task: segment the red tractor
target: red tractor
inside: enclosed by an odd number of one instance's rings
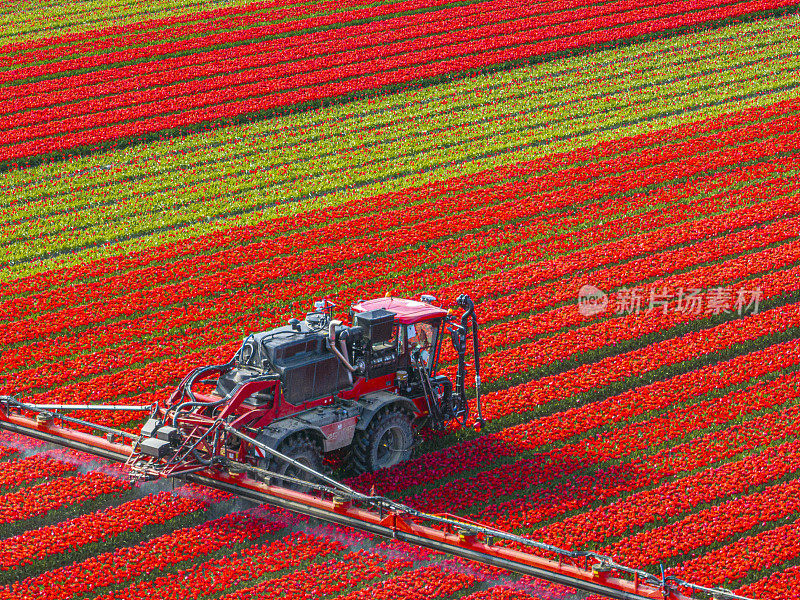
[[[464,311],[460,318],[433,304],[433,296],[422,296],[421,301],[389,297],[357,302],[350,309],[351,326],[333,319],[334,304],[324,299],[302,321],[290,318],[289,325],[249,335],[227,364],[196,368],[179,385],[165,404],[154,406],[128,462],[136,476],[143,478],[180,475],[213,467],[235,471],[242,470],[285,487],[296,487],[310,478],[308,470],[321,471],[325,454],[345,450],[346,466],[356,473],[389,467],[409,458],[415,441],[415,431],[423,426],[442,430],[450,420],[466,425],[469,409],[465,392],[465,356],[468,337],[473,341],[478,421],[482,426],[479,387],[478,327],[472,300],[464,294],[456,302]],[[445,334],[449,334],[458,356],[458,370],[455,383],[436,372]],[[293,460],[284,460],[264,450],[264,445]]]

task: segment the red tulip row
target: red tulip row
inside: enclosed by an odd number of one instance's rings
[[[800,522],[796,519],[788,524],[744,538],[685,562],[678,566],[668,570],[669,574],[676,575],[682,579],[708,586],[731,585],[753,573],[776,567],[790,560],[797,560],[800,555]]]
[[[535,597],[518,590],[503,586],[494,586],[487,590],[476,592],[464,597],[464,600],[533,600]]]
[[[270,579],[251,587],[247,587],[222,596],[220,600],[249,600],[274,598],[292,600],[301,600],[328,595],[338,595],[352,588],[386,576],[397,570],[405,570],[413,564],[409,560],[391,559],[386,560],[379,556],[361,550],[344,555],[341,559],[335,559],[319,564],[315,564],[301,570],[297,570],[275,579]],[[275,571],[283,565],[277,564]],[[180,597],[194,598],[188,595]]]
[[[486,367],[482,369],[482,375],[487,383],[514,379],[548,365],[624,342],[667,332],[677,325],[692,325],[695,330],[704,330],[707,325],[708,312],[703,313],[679,312],[673,304],[665,315],[660,312],[625,315],[589,324],[584,327],[565,330],[553,336],[540,338],[533,342],[510,348],[497,350],[487,355],[484,361]],[[750,289],[757,288],[763,293],[762,300],[773,299],[800,290],[800,270],[796,267],[791,270],[780,271],[749,281],[741,287]],[[513,406],[507,407],[500,391],[486,395],[486,409],[484,414],[488,418],[497,418],[514,412],[528,410],[540,402],[532,396],[523,397]],[[724,340],[716,340],[709,345],[709,352],[726,347]],[[455,376],[456,370],[455,364],[441,370],[447,376]],[[800,242],[792,247],[792,257],[800,257]],[[680,347],[683,342],[664,343],[660,348]],[[704,333],[697,331],[686,336],[702,337]],[[502,397],[500,402],[495,401],[498,395]],[[725,280],[716,280],[720,284],[725,284]],[[743,311],[746,317],[751,311]],[[736,315],[736,308],[730,312]]]
[[[158,494],[133,500],[118,506],[113,506],[96,513],[92,513],[29,532],[4,540],[0,552],[0,563],[2,570],[10,570],[42,560],[46,557],[65,553],[85,545],[115,537],[121,533],[133,530],[138,531],[147,526],[165,523],[178,516],[190,513],[204,508],[205,504],[196,500],[174,496],[166,492],[159,492]]]
[[[629,420],[648,412],[660,411],[694,397],[702,396],[714,390],[741,385],[754,378],[763,378],[769,374],[795,367],[798,363],[800,340],[793,340],[766,347],[719,363],[707,365],[694,370],[627,391],[617,396],[593,402],[502,430],[486,441],[493,445],[495,451],[505,457],[533,451],[559,441],[584,434],[594,429]]]
[[[119,495],[124,491],[129,489],[130,485],[114,477],[99,472],[91,472],[86,474],[59,478],[55,481],[47,482],[31,487],[0,495],[0,524],[6,524],[42,515],[52,510],[68,505],[76,504],[105,495]]]
[[[0,489],[10,489],[38,479],[55,477],[76,469],[73,465],[38,455],[33,455],[25,458],[0,462]]]
[[[468,596],[459,595],[460,598],[486,597],[481,594],[500,594],[500,598],[515,598],[522,600],[533,598],[545,598],[549,600],[570,599],[574,597],[575,589],[528,576],[524,576],[514,581],[509,580],[509,572],[504,568],[477,563],[460,557],[451,557],[436,563],[440,568],[449,572],[457,572],[468,576],[472,576],[483,582],[483,586],[503,582],[507,584],[495,589],[499,591],[492,592],[491,589],[472,593]]]
[[[149,19],[121,25],[110,26],[99,29],[68,33],[56,36],[39,38],[7,44],[0,46],[0,53],[9,54],[52,46],[72,44],[78,42],[111,36],[117,36],[138,31],[155,29],[159,30],[171,26],[200,21],[215,21],[227,17],[252,13],[275,8],[282,5],[292,7],[293,1],[281,2],[270,0],[235,6],[230,6],[153,19]],[[349,5],[353,6],[364,0],[350,0],[349,2],[319,3],[314,7],[323,9],[333,6],[338,7]],[[279,17],[296,17],[303,13],[283,14],[278,12]],[[77,8],[72,14],[81,14],[82,10]],[[38,18],[27,21],[23,20],[21,22],[39,22]],[[92,8],[86,8],[82,12],[90,12]]]
[[[613,458],[621,458],[680,438],[689,432],[711,426],[715,421],[709,419],[722,419],[727,422],[736,418],[727,412],[728,408],[752,394],[775,393],[773,396],[758,403],[754,401],[735,416],[740,417],[787,401],[791,396],[788,386],[800,379],[795,373],[768,383],[758,384],[744,390],[732,392],[722,399],[700,400],[681,409],[665,404],[647,421],[633,423],[553,449],[535,458],[518,460],[511,465],[505,465],[468,479],[459,479],[433,490],[427,490],[410,499],[417,508],[434,512],[461,510],[473,511],[475,506],[495,502],[495,507],[487,509],[493,515],[499,500],[504,495],[517,494],[526,489],[543,484],[594,464],[601,464]],[[509,506],[515,506],[517,501],[512,499]]]
[[[393,540],[382,542],[373,547],[375,551],[391,558],[407,558],[416,561],[432,561],[445,556],[441,552],[430,550],[421,546],[414,545],[393,539]]]
[[[356,546],[364,546],[381,538],[369,533],[353,529],[349,527],[337,525],[329,523],[321,523],[311,528],[305,526],[305,531],[318,537],[331,538],[340,542],[349,548]],[[295,525],[298,523],[308,523],[308,518],[286,510],[278,509],[273,509],[277,514],[287,516],[293,519],[290,524]],[[380,544],[374,548],[376,554],[387,557],[390,557],[388,552],[383,551]],[[400,550],[390,558],[410,558],[403,556]],[[394,547],[394,540],[386,542],[384,546]]]
[[[800,510],[800,480],[794,480],[770,486],[760,492],[737,498],[688,516],[677,522],[631,536],[601,551],[605,554],[613,556],[624,564],[642,568],[689,554],[695,551],[706,553],[707,546],[720,544],[732,537],[758,527],[762,529],[774,526],[776,521],[783,519],[794,519]],[[791,464],[791,472],[800,471],[800,455],[795,455]]]
[[[768,250],[733,258],[725,262],[725,270],[740,264],[739,276],[725,272],[717,279],[709,279],[709,274],[722,267],[723,263],[715,262],[707,266],[701,266],[680,275],[669,275],[673,270],[671,261],[680,261],[681,250],[668,251],[653,258],[663,259],[654,264],[648,257],[591,272],[591,282],[601,289],[611,292],[623,286],[633,286],[649,279],[648,289],[671,287],[673,291],[680,287],[710,287],[718,283],[733,282],[742,279],[752,279],[752,275],[759,272],[759,268],[750,268],[748,260],[755,260],[762,268],[765,263],[776,269],[784,268],[785,263],[780,256],[769,257]],[[580,286],[589,279],[590,275],[580,274],[564,280],[529,288],[522,283],[523,290],[506,294],[500,286],[489,288],[494,282],[489,277],[474,283],[476,287],[480,285],[479,295],[482,299],[479,310],[483,319],[506,319],[533,311],[538,311],[565,301],[575,300]],[[538,313],[527,318],[533,323],[538,323],[540,319],[547,321],[563,322],[565,327],[587,321],[572,305],[547,313]],[[482,336],[491,338],[502,333],[498,326],[492,326],[481,332]],[[547,322],[538,324],[542,333],[553,326]],[[642,304],[642,310],[648,309],[649,295]],[[702,243],[686,248],[702,247]],[[615,303],[615,298],[609,298],[609,303]],[[509,343],[516,338],[508,337]]]
[[[226,47],[247,51],[253,41],[277,37],[286,40],[286,45],[311,44],[315,41],[315,34],[321,38],[350,36],[352,27],[348,23],[370,20],[377,20],[374,26],[378,32],[383,29],[382,22],[395,20],[392,16],[410,12],[412,20],[420,10],[437,15],[440,11],[425,10],[437,7],[447,10],[453,0],[411,0],[361,8],[354,2],[349,3],[353,10],[341,11],[342,3],[325,2],[314,5],[296,6],[263,12],[255,11],[212,21],[202,20],[176,26],[118,36],[95,37],[83,43],[65,45],[57,43],[46,49],[38,49],[32,52],[15,52],[0,60],[0,66],[22,65],[11,71],[19,75],[13,79],[7,78],[9,82],[79,70],[91,69],[103,74],[103,68],[136,61],[154,60],[178,53],[190,53],[196,55],[209,48]],[[513,6],[506,1],[493,0],[484,10]],[[274,51],[276,47],[274,43],[265,49]],[[358,35],[358,28],[351,35]]]
[[[658,522],[691,511],[697,506],[744,494],[754,487],[766,485],[795,474],[800,457],[800,441],[793,440],[782,445],[770,447],[757,454],[669,482],[649,490],[644,490],[606,506],[601,506],[549,525],[535,532],[536,539],[550,543],[578,548],[593,544],[609,544],[608,539],[632,534],[648,524]],[[621,540],[619,546],[625,548],[642,533]],[[685,544],[679,536],[673,539],[672,545]]]
[[[627,18],[637,18],[638,22],[626,24],[613,15],[547,30],[540,37],[559,35],[565,36],[547,41],[531,42],[530,32],[517,32],[513,25],[498,27],[503,33],[486,39],[483,43],[468,41],[447,46],[407,53],[394,58],[380,58],[360,64],[358,70],[351,65],[288,78],[283,84],[247,84],[219,91],[166,100],[138,107],[113,110],[96,115],[89,124],[83,117],[19,129],[6,136],[7,145],[0,149],[0,161],[4,161],[61,151],[78,146],[90,146],[113,139],[137,136],[167,129],[312,101],[333,96],[406,83],[410,81],[596,44],[722,19],[783,7],[793,0],[756,0],[715,8],[707,8],[668,17],[676,8],[647,9],[625,13]],[[714,0],[702,0],[702,5],[710,5]],[[160,111],[170,111],[154,117]]]
[[[187,569],[146,580],[97,596],[97,600],[134,600],[141,598],[146,600],[152,597],[153,589],[158,589],[160,594],[174,600],[194,600],[206,597],[240,597],[235,595],[221,595],[231,588],[247,584],[249,580],[258,580],[269,577],[264,583],[256,586],[265,593],[279,587],[288,591],[289,586],[281,583],[294,575],[296,580],[308,579],[311,572],[320,577],[320,584],[326,575],[337,581],[344,576],[353,575],[348,572],[364,570],[365,575],[379,576],[389,569],[376,557],[369,557],[364,552],[346,554],[341,561],[334,559],[322,564],[317,564],[276,579],[270,576],[275,573],[298,567],[309,560],[318,560],[325,556],[341,552],[344,548],[342,543],[326,538],[309,535],[305,533],[295,533],[271,543],[247,547],[230,555],[193,565]],[[394,561],[391,566],[399,565],[399,561]]]
[[[792,276],[792,271],[782,271],[797,261],[800,248],[796,241],[780,246],[780,252],[769,249],[720,262],[711,262],[719,257],[701,260],[693,264],[708,262],[713,264],[654,281],[645,287],[640,315],[633,313],[633,322],[650,318],[648,290],[666,290],[670,301],[667,309],[670,314],[676,314],[676,290],[697,288],[707,290],[716,286],[727,286],[741,290],[760,288],[763,293],[762,300],[786,292],[776,288],[775,279],[770,275],[755,279],[754,274],[770,271],[780,270],[784,273],[778,276],[781,285]],[[498,323],[482,329],[480,340],[481,354],[572,327],[587,325],[603,317],[626,313],[615,293],[619,293],[622,287],[639,284],[643,278],[639,266],[645,259],[620,266],[620,277],[610,277],[615,269],[599,272],[591,278],[593,285],[609,292],[610,296],[607,310],[590,317],[582,316],[574,304]],[[588,276],[582,275],[556,284],[541,286],[535,298],[528,299],[524,293],[482,303],[479,312],[482,321],[489,322],[575,300],[580,279]],[[669,258],[676,260],[667,262],[669,253],[655,256],[664,267],[680,270],[680,260],[691,254],[696,247],[692,245],[675,252]],[[457,357],[451,346],[442,349],[441,361],[452,361]],[[729,236],[714,244],[719,248],[725,247],[733,236]],[[695,317],[699,319],[709,314],[705,305]],[[546,342],[547,355],[552,361],[552,346]],[[644,323],[654,327],[659,316],[654,315],[652,320]],[[681,316],[687,318],[692,316],[688,311]],[[653,271],[647,271],[651,279]],[[653,310],[661,310],[657,305]],[[544,342],[551,338],[538,340]]]
[[[781,245],[778,250],[771,248],[723,262],[713,262],[735,253],[744,253],[762,246],[796,236],[793,230],[800,222],[790,219],[762,228],[750,230],[641,259],[625,265],[627,281],[612,281],[601,272],[597,278],[592,277],[592,284],[610,290],[642,281],[644,271],[651,278],[654,274],[648,267],[667,267],[677,272],[697,264],[712,263],[708,266],[670,276],[647,285],[644,289],[641,311],[628,314],[617,298],[611,294],[607,310],[587,319],[573,305],[537,314],[518,320],[504,321],[481,332],[481,351],[495,350],[491,356],[503,361],[519,359],[519,368],[531,368],[574,354],[582,347],[602,347],[615,336],[594,334],[606,327],[615,328],[618,321],[636,325],[622,339],[631,339],[681,322],[698,321],[709,314],[708,307],[704,305],[698,313],[676,311],[675,292],[679,289],[730,287],[733,296],[728,308],[735,312],[736,289],[762,289],[762,300],[790,292],[781,286],[787,281],[783,276],[777,285],[771,274],[754,280],[750,275],[794,266],[800,258],[800,242],[794,241]],[[667,315],[658,305],[649,313],[647,290],[668,291]],[[560,295],[547,295],[549,286],[543,286],[541,303],[555,304],[576,299],[576,286]],[[582,325],[587,326],[565,331],[556,337],[541,338],[518,347],[501,350],[507,346],[535,338],[545,332],[562,330]],[[487,356],[485,374],[490,378],[501,378],[504,374],[497,369],[494,359]],[[455,351],[449,345],[440,360],[451,361],[456,358]],[[591,323],[601,318],[619,314],[625,315],[611,322]],[[493,312],[480,310],[482,320],[493,320],[498,318]],[[520,312],[534,307],[522,305]],[[745,278],[749,280],[736,284],[731,283]]]
[[[13,454],[30,450],[41,451],[41,446],[42,442],[5,430],[0,430],[0,462],[9,458],[19,458]]]
[[[565,512],[588,509],[597,503],[604,503],[621,495],[629,495],[644,487],[656,485],[666,479],[697,469],[707,468],[715,463],[730,460],[738,455],[794,436],[800,419],[800,409],[794,404],[787,408],[766,413],[756,418],[737,423],[737,417],[720,413],[711,417],[715,420],[724,419],[735,424],[714,431],[692,441],[676,444],[682,435],[666,426],[646,436],[654,441],[654,446],[669,442],[673,444],[657,453],[608,466],[590,474],[573,475],[555,485],[551,482],[543,488],[509,500],[480,508],[480,519],[506,530],[541,526],[551,520],[561,518]],[[639,439],[622,439],[621,435],[600,438],[606,445],[604,456],[596,451],[594,460],[616,460],[618,456],[639,452],[648,447]],[[748,412],[775,408],[786,402],[796,402],[796,390],[788,390],[773,398],[758,397],[756,405]],[[554,452],[549,455],[555,461],[570,460],[563,452]],[[689,427],[696,428],[703,425],[690,420]],[[614,442],[621,445],[618,450],[613,447]]]
[[[240,552],[241,559],[234,553],[232,557],[216,559],[180,572],[135,584],[127,588],[119,588],[120,580],[110,584],[104,572],[104,580],[97,585],[113,585],[116,589],[98,597],[106,600],[151,596],[153,585],[157,585],[162,592],[169,590],[171,597],[177,598],[216,595],[232,586],[241,585],[243,579],[256,579],[273,572],[296,566],[308,560],[342,549],[341,543],[319,540],[300,534],[266,546],[245,548]],[[323,565],[312,566],[299,575],[293,574],[267,583],[266,587],[271,590],[278,588],[284,593],[308,586],[316,594],[320,593],[320,581],[324,582],[329,591],[352,586],[397,569],[406,568],[412,564],[406,560],[386,560],[361,554],[348,555],[343,561],[332,561]],[[80,592],[85,584],[81,582],[76,591]],[[342,582],[343,576],[349,579],[347,585]],[[131,575],[126,572],[122,580],[128,579]],[[60,594],[45,597],[66,597]],[[164,563],[160,568],[168,568]]]
[[[593,251],[597,256],[597,265],[580,267],[580,259],[588,259],[591,250],[554,260],[542,265],[524,265],[500,274],[486,276],[472,283],[470,292],[480,299],[480,316],[490,315],[492,319],[508,318],[536,309],[545,308],[564,300],[577,298],[577,289],[591,277],[592,282],[605,289],[612,289],[621,285],[637,283],[644,279],[667,276],[679,267],[685,269],[692,264],[681,259],[682,252],[696,248],[703,251],[707,261],[719,260],[726,252],[709,252],[709,242],[669,250],[676,245],[692,243],[704,237],[691,235],[691,223],[629,238],[633,242],[627,246],[623,242],[607,244]],[[796,199],[790,198],[749,208],[693,223],[706,232],[706,237],[716,237],[712,244],[727,244],[726,239],[718,237],[725,229],[714,224],[723,222],[729,228],[749,227],[782,215],[782,203],[796,204]],[[590,271],[591,275],[577,275],[566,281],[547,283],[547,272],[552,271],[562,276],[569,274],[571,265],[579,265],[572,272]],[[757,197],[784,189],[767,185],[745,188],[744,197]],[[696,272],[699,277],[705,277],[709,268],[701,267],[685,276],[689,282]],[[456,284],[439,290],[440,294],[451,295],[459,288]],[[653,257],[637,258],[646,252],[654,253]],[[731,193],[730,198],[736,202],[741,196]],[[596,268],[604,263],[614,265],[603,269]],[[640,243],[644,249],[640,254],[635,253]],[[741,234],[736,234],[730,239],[741,239]],[[675,277],[665,281],[681,281]],[[727,254],[733,254],[732,250],[727,247]],[[712,207],[714,202],[708,202],[706,206]],[[675,243],[670,245],[670,235]],[[763,212],[763,218],[755,216]],[[652,215],[644,215],[645,220]]]
[[[498,21],[509,21],[537,14],[541,9],[541,2],[523,6],[508,0],[494,0],[487,3],[477,3],[412,14],[312,32],[239,46],[228,47],[151,62],[143,62],[48,80],[44,89],[24,84],[0,95],[0,116],[24,110],[19,126],[41,122],[48,117],[63,119],[72,116],[150,101],[148,97],[177,96],[258,81],[263,77],[278,75],[274,72],[268,75],[261,68],[271,65],[285,74],[305,72],[302,61],[316,69],[324,64],[310,58],[336,54],[327,59],[328,66],[347,64],[351,59],[347,51],[363,47],[372,55],[377,45],[389,55],[403,51],[403,45],[393,46],[397,42]],[[152,34],[148,33],[125,39],[108,38],[90,45],[123,47],[152,41]],[[141,55],[143,49],[135,48],[104,57],[108,65],[128,61],[127,54]],[[575,17],[565,12],[570,6],[586,4],[586,0],[571,0],[556,13],[563,20]],[[54,55],[44,60],[63,57],[63,48],[53,48],[47,52]],[[0,119],[0,129],[14,128],[13,120]],[[73,46],[66,49],[70,55],[82,54],[82,48]],[[19,64],[25,64],[26,55],[17,55],[10,59]],[[297,69],[283,71],[286,62],[296,63]],[[192,38],[184,41],[195,48],[200,40]],[[170,86],[159,90],[136,92],[155,86]],[[604,11],[611,12],[617,3],[607,3]],[[216,24],[201,24],[189,27],[214,28]],[[56,104],[77,103],[59,110]],[[171,32],[161,30],[158,34],[169,36]],[[148,46],[148,55],[152,56],[153,46]],[[53,106],[47,110],[30,111]],[[49,68],[58,68],[58,62]],[[189,82],[177,86],[176,82]]]
[[[185,66],[149,76],[145,73],[114,80],[101,86],[87,89],[73,87],[51,95],[37,95],[0,104],[0,127],[0,131],[80,117],[84,119],[97,113],[154,103],[153,110],[137,111],[133,118],[162,113],[157,107],[168,98],[198,98],[215,90],[240,89],[251,84],[255,93],[265,93],[264,82],[274,81],[275,85],[268,92],[294,88],[293,80],[303,86],[303,74],[332,68],[331,77],[338,78],[355,63],[397,57],[426,48],[440,48],[462,42],[481,43],[510,30],[527,32],[608,15],[637,21],[636,10],[630,16],[626,12],[649,5],[663,5],[665,0],[618,0],[574,10],[570,5],[583,5],[587,0],[572,0],[565,6],[558,6],[555,12],[541,14],[541,4],[531,6],[504,1],[486,9],[481,3],[434,12],[426,12],[391,20],[383,20],[353,27],[291,38],[282,38],[259,44],[259,49],[235,47],[230,50],[233,60],[199,65],[195,54],[183,59]],[[15,140],[20,141],[37,137],[35,132]],[[183,101],[188,107],[203,106],[203,102],[194,103]],[[24,55],[12,59],[20,65],[24,62]],[[109,44],[121,41],[110,39],[103,42]],[[233,97],[250,96],[236,92]],[[75,128],[65,123],[67,132]],[[413,63],[400,61],[401,67]],[[552,37],[549,32],[539,37]],[[215,25],[202,24],[203,28]]]
[[[766,577],[756,582],[736,590],[738,594],[751,598],[757,598],[767,600],[784,600],[787,598],[793,598],[800,597],[800,565],[795,565]]]
[[[28,388],[39,387],[51,388],[76,376],[85,377],[89,374],[107,370],[118,364],[123,365],[140,362],[148,362],[158,357],[168,356],[185,349],[185,338],[191,335],[198,345],[211,344],[219,341],[216,333],[203,326],[198,330],[183,330],[179,336],[171,336],[157,339],[145,345],[137,342],[126,347],[117,346],[102,353],[94,353],[90,361],[84,356],[68,361],[60,361],[58,370],[54,372],[50,365],[45,365],[36,369],[23,371],[9,379],[7,385],[18,392]],[[773,228],[758,232],[763,235],[746,235],[744,241],[753,240],[761,241],[766,235],[776,241],[777,230]],[[690,252],[681,252],[681,257],[684,263],[690,258],[695,259]],[[734,248],[740,243],[739,236],[732,236],[730,241]],[[64,353],[67,349],[60,352],[51,348],[47,354],[57,356]],[[140,328],[132,331],[128,335],[140,335],[147,331]],[[676,241],[669,236],[662,236],[667,244]],[[118,336],[114,338],[118,345],[126,336]],[[724,255],[725,244],[715,250]],[[3,359],[13,364],[13,358],[6,356]],[[693,225],[693,234],[697,235],[698,229]],[[553,269],[541,269],[546,273],[550,273]],[[174,327],[180,323],[172,322],[169,326]],[[714,210],[713,205],[708,207],[710,211]],[[775,205],[785,201],[777,200]],[[703,260],[710,260],[707,255]],[[153,349],[155,343],[158,347]]]
[[[534,599],[541,600],[570,600],[575,598],[576,590],[568,587],[529,576],[523,576],[517,582],[495,586],[485,591],[479,591],[465,597],[465,600],[530,600]],[[600,596],[589,596],[584,600],[601,600]]]
[[[296,245],[285,246],[297,240],[305,247],[330,241],[330,233],[320,227],[331,222],[339,224],[339,234],[333,241],[352,234],[352,229],[347,229],[346,219],[364,214],[380,213],[389,208],[404,207],[409,203],[424,201],[481,186],[492,186],[510,178],[524,177],[553,171],[579,163],[596,161],[608,156],[641,151],[641,147],[671,143],[678,139],[699,136],[721,130],[772,119],[800,108],[800,99],[791,99],[764,107],[758,107],[671,128],[611,141],[515,165],[504,166],[470,175],[430,183],[417,188],[375,196],[361,201],[276,219],[266,225],[240,227],[150,249],[134,254],[89,263],[57,271],[42,273],[15,281],[13,285],[0,283],[0,291],[7,296],[15,295],[24,296],[37,292],[75,285],[81,279],[96,279],[141,268],[155,262],[172,262],[181,257],[192,257],[228,247],[232,249],[260,239],[280,246],[279,252],[290,252],[297,249]],[[743,167],[768,171],[769,164]],[[779,172],[782,159],[777,158],[775,172]],[[286,231],[298,231],[287,236]],[[182,269],[188,269],[191,259]],[[158,275],[154,268],[150,276]],[[297,229],[311,228],[308,232]],[[572,177],[577,171],[569,173]]]
[[[363,475],[350,482],[367,491],[372,485],[382,494],[393,495],[409,487],[428,484],[445,477],[496,463],[498,457],[512,457],[520,453],[530,451],[554,441],[568,438],[607,424],[618,419],[629,419],[646,411],[662,409],[692,393],[704,394],[715,388],[739,384],[751,378],[795,365],[800,354],[800,341],[795,340],[760,350],[714,365],[705,366],[697,370],[626,392],[620,395],[509,428],[407,461],[402,467]],[[530,385],[521,384],[504,391],[509,396],[515,396],[517,388]],[[558,379],[544,378],[542,387],[546,389],[548,382],[558,386]],[[585,367],[574,370],[581,373]],[[644,355],[646,349],[638,352]]]
[[[733,345],[752,341],[764,335],[777,333],[800,326],[800,311],[780,307],[742,319],[727,322],[710,329],[689,333],[679,338],[670,339],[648,346],[642,351],[637,350],[621,355],[609,357],[597,362],[574,369],[563,374],[544,378],[514,387],[512,393],[504,391],[486,395],[484,413],[489,418],[528,411],[537,406],[588,392],[645,372],[654,371],[667,365],[679,363],[693,358],[700,354],[707,354],[728,348]],[[514,372],[516,362],[508,361],[506,372]]]
[[[445,560],[435,564],[450,571],[454,570],[467,575],[473,576],[484,581],[491,581],[505,578],[508,574],[508,571],[500,567],[477,563],[467,559],[459,557],[450,557]]]
[[[191,528],[184,528],[138,544],[97,555],[78,563],[58,568],[24,580],[14,586],[13,592],[0,588],[0,600],[65,600],[110,586],[118,586],[147,574],[170,569],[176,564],[186,561],[196,561],[208,554],[239,545],[248,544],[281,527],[269,520],[244,513],[235,513]],[[16,550],[23,558],[29,551],[46,557],[51,538],[61,538],[77,547],[86,542],[80,528],[62,532],[56,525],[52,532],[44,529],[27,533],[14,539],[20,542]],[[91,515],[86,515],[86,527],[91,528]]]
[[[435,564],[414,570],[405,572],[398,576],[368,587],[360,589],[339,597],[342,600],[428,600],[432,598],[441,598],[450,596],[475,585],[478,581],[475,577],[457,572],[444,569]]]

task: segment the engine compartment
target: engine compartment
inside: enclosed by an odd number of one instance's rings
[[[284,399],[294,406],[352,388],[355,377],[363,376],[367,380],[397,372],[398,359],[398,340],[394,313],[383,309],[354,314],[354,326],[348,326],[329,321],[326,314],[309,313],[304,321],[292,320],[288,325],[253,334],[247,337],[235,357],[234,366],[219,376],[214,393],[222,397],[229,395],[241,384],[266,374],[276,374],[280,377]],[[253,395],[248,404],[255,406],[269,406],[272,401],[271,392],[264,391]],[[345,358],[344,362],[331,348],[332,343],[336,345],[337,352]]]

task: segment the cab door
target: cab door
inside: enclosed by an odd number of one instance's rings
[[[403,339],[405,344],[404,353],[408,358],[409,365],[411,362],[412,353],[415,349],[419,349],[420,357],[425,365],[429,375],[434,376],[438,361],[441,338],[441,319],[432,319],[428,320],[406,325],[403,327],[404,331]]]

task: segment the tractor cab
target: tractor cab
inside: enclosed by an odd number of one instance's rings
[[[378,311],[385,311],[393,315],[394,332],[391,339],[395,346],[398,359],[397,370],[407,372],[415,367],[415,352],[417,352],[429,376],[435,376],[440,352],[444,321],[447,311],[428,302],[392,297],[385,297],[356,303],[351,308],[355,322],[358,322],[358,315]],[[433,300],[433,297],[424,297],[424,300]]]
[[[445,422],[453,419],[465,421],[468,413],[464,392],[463,371],[463,348],[460,369],[461,375],[454,384],[448,377],[436,374],[445,332],[464,331],[464,327],[458,327],[448,315],[447,311],[430,303],[436,299],[431,296],[422,296],[420,301],[387,296],[385,297],[357,303],[351,307],[351,315],[354,323],[369,321],[376,315],[386,315],[394,328],[390,339],[396,361],[390,370],[395,373],[395,382],[397,393],[414,401],[420,413],[429,415],[435,428],[442,428]],[[456,345],[460,339],[457,334],[453,339]]]

